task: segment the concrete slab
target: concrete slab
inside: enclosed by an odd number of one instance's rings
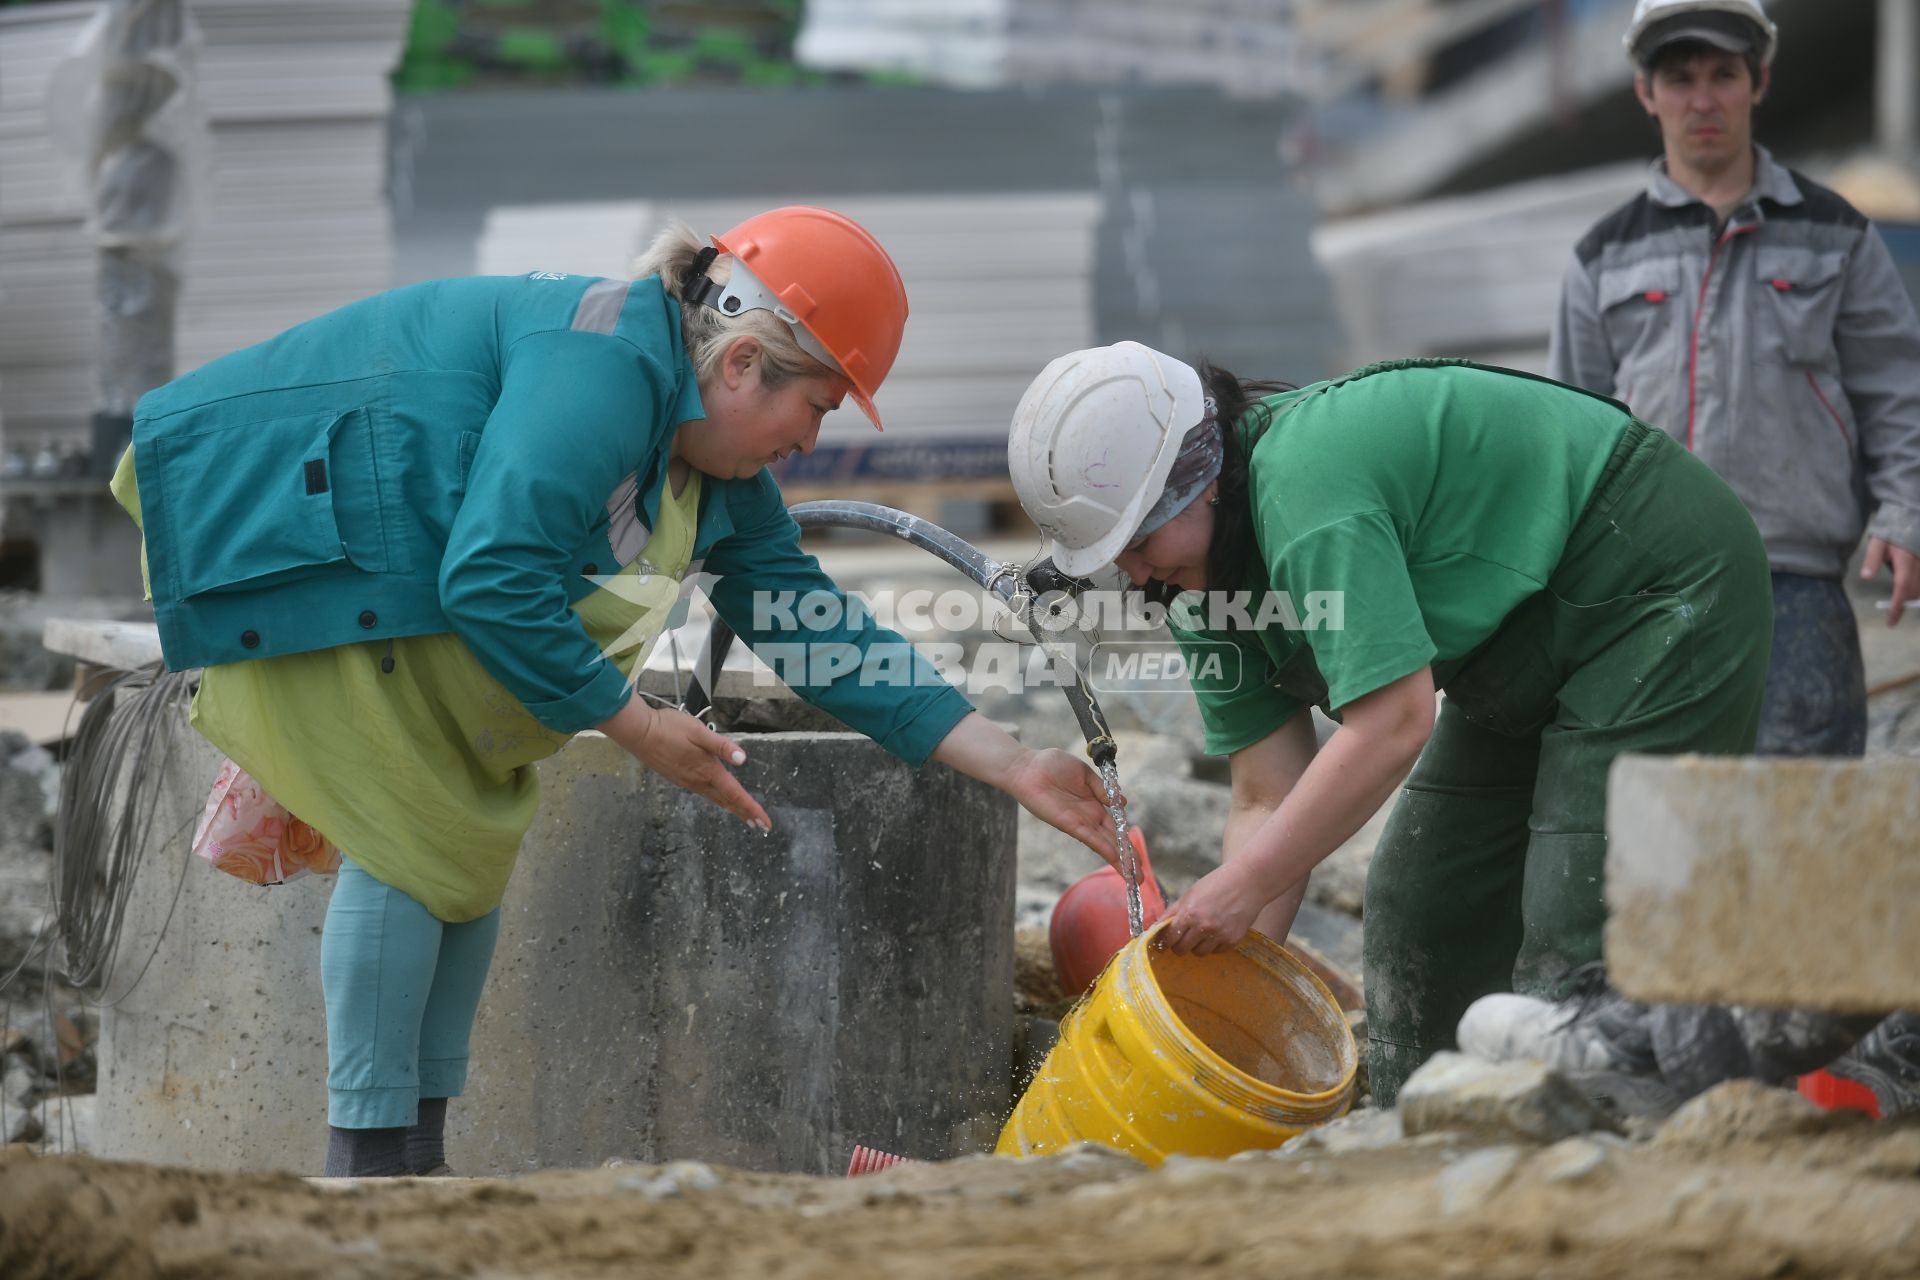
[[[473,1071],[446,1124],[450,1163],[469,1175],[695,1156],[751,1168],[838,1174],[856,1141],[935,1158],[990,1148],[1009,1100],[1015,811],[1011,799],[940,765],[915,771],[856,734],[747,735],[742,780],[776,819],[766,838],[641,768],[601,734],[584,734],[537,767],[544,800],[503,905],[500,937],[473,1039]],[[331,876],[260,889],[209,869],[186,849],[220,755],[182,721],[148,767],[159,796],[151,846],[133,885],[99,1041],[99,1155],[211,1169],[319,1169],[326,1145],[326,1049],[318,960]]]
[[[99,667],[131,671],[163,659],[156,625],[150,622],[127,622],[56,617],[45,622],[42,641],[47,651],[76,658]]]
[[[1638,999],[1805,1007],[1865,1012],[1920,1006],[1920,759],[1840,760],[1698,757],[1623,757],[1612,769],[1609,786],[1606,956],[1613,983]]]

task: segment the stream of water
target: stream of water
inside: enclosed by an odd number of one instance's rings
[[[1107,809],[1114,825],[1117,853],[1128,895],[1128,920],[1131,937],[1138,937],[1143,933],[1144,923],[1139,864],[1135,848],[1129,834],[1129,826],[1124,809],[1120,803],[1121,791],[1116,764],[1110,761],[1100,766],[1100,773],[1107,795]]]

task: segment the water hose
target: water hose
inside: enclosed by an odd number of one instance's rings
[[[802,529],[836,527],[858,529],[895,537],[939,557],[997,598],[1028,626],[1059,675],[1073,677],[1061,685],[1088,745],[1086,751],[1097,767],[1110,765],[1117,756],[1113,736],[1076,663],[1048,642],[1029,615],[1023,616],[1019,601],[1079,590],[1089,584],[1060,572],[1049,560],[1025,568],[997,563],[971,544],[938,525],[910,513],[874,503],[833,499],[796,504],[788,510]],[[707,684],[715,683],[736,633],[716,616],[702,670],[708,673]],[[696,675],[682,708],[697,716],[711,706],[711,694]]]

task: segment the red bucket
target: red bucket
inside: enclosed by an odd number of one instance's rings
[[[1105,866],[1081,879],[1067,889],[1055,905],[1049,928],[1049,940],[1057,980],[1063,992],[1076,997],[1088,991],[1118,951],[1131,940],[1125,879],[1112,866]],[[1137,826],[1129,829],[1139,865],[1144,925],[1149,927],[1165,915],[1167,907],[1152,872],[1144,835]]]

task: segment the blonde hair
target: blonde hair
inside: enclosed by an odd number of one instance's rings
[[[750,336],[759,341],[763,354],[760,384],[773,390],[795,377],[823,376],[834,372],[799,346],[789,325],[770,312],[756,309],[729,317],[703,305],[686,303],[681,284],[707,243],[680,220],[670,220],[632,266],[635,279],[658,275],[667,294],[680,302],[685,346],[698,378],[703,384],[717,371],[727,347],[739,337]],[[719,253],[705,273],[717,283],[726,284],[736,261],[730,254]]]

